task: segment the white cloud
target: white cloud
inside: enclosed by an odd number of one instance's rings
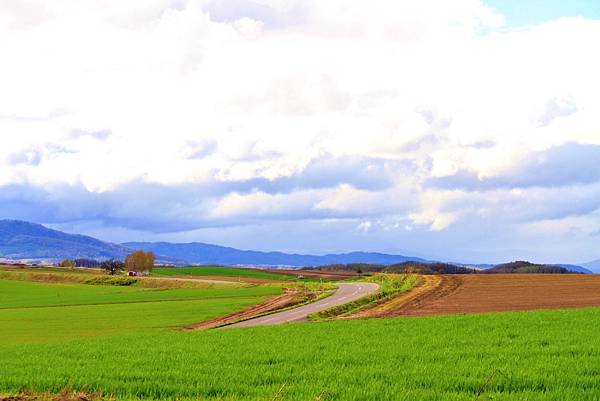
[[[503,24],[502,16],[478,0],[401,2],[244,0],[232,1],[139,0],[133,1],[57,0],[52,2],[11,0],[0,3],[0,145],[6,157],[0,158],[0,185],[28,185],[46,188],[62,184],[80,185],[92,193],[109,193],[137,182],[208,187],[255,180],[274,183],[271,192],[227,190],[206,200],[214,209],[184,205],[202,221],[268,218],[357,219],[369,217],[371,234],[381,227],[392,233],[407,225],[435,231],[450,230],[472,214],[452,208],[456,199],[445,189],[426,188],[427,180],[452,176],[465,170],[482,181],[511,171],[518,176],[523,162],[533,155],[570,143],[600,144],[599,56],[594,47],[600,42],[600,22],[582,18],[564,18],[522,30],[493,30]],[[276,186],[293,177],[314,180],[320,173],[301,174],[326,156],[339,163],[345,160],[378,160],[392,186],[368,187],[343,177],[326,188],[302,187],[278,192]],[[338,165],[365,183],[371,173],[360,163]],[[156,212],[170,214],[175,206],[171,199]],[[332,177],[331,166],[320,165],[322,175]],[[373,180],[382,178],[382,170],[373,170]],[[375,217],[394,220],[379,226]],[[507,191],[498,198],[513,202]]]
[[[358,225],[356,229],[361,232],[366,233],[368,233],[370,230],[372,226],[372,225],[371,221],[367,221],[369,220],[365,221],[364,221],[359,224]]]

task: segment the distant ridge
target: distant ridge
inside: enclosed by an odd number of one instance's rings
[[[140,249],[187,261],[194,264],[243,265],[295,267],[316,266],[335,264],[365,263],[382,264],[391,264],[409,261],[427,261],[421,258],[370,252],[354,252],[338,254],[317,255],[295,254],[289,254],[281,252],[266,252],[246,250],[241,250],[233,248],[203,243],[187,243],[183,244],[163,242],[129,242],[122,244],[129,248]]]
[[[407,262],[418,262],[429,263],[434,262],[417,257],[370,252],[355,252],[321,255],[297,254],[243,250],[222,246],[203,243],[133,242],[117,244],[99,240],[90,236],[71,234],[47,228],[42,225],[18,220],[0,220],[0,260],[55,262],[65,259],[85,258],[98,259],[122,259],[133,250],[140,249],[154,252],[158,263],[175,265],[212,264],[230,266],[291,267],[314,267],[330,265],[368,264],[377,265],[391,265]],[[579,265],[553,264],[569,270],[583,273],[600,272],[600,260]],[[472,265],[458,264],[458,266],[488,269],[495,265]]]
[[[482,272],[489,273],[548,273],[552,274],[573,272],[582,273],[584,269],[577,267],[577,270],[567,269],[569,268],[556,265],[537,264],[526,261],[515,261],[512,262],[500,264],[485,270]],[[587,273],[591,273],[588,270]]]
[[[581,264],[581,266],[592,271],[596,273],[600,273],[600,259]]]
[[[101,241],[92,237],[81,235],[69,234],[56,230],[50,229],[39,224],[16,220],[0,220],[0,257],[5,259],[24,260],[46,260],[50,261],[68,258],[91,258],[98,259],[123,258],[130,250],[122,245]]]
[[[555,266],[558,266],[566,269],[570,271],[588,274],[592,274],[595,272],[591,269],[589,269],[582,265],[562,264],[555,264]]]

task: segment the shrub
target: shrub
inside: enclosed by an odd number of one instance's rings
[[[109,260],[102,262],[100,265],[101,268],[107,271],[110,275],[114,275],[115,274],[124,268],[124,266],[123,262],[116,260]]]
[[[124,286],[129,286],[135,284],[138,280],[132,277],[112,276],[98,276],[89,279],[84,282],[84,284],[97,285],[103,285]]]
[[[59,268],[60,267],[72,268],[76,266],[76,265],[74,261],[69,259],[65,259],[59,264]]]

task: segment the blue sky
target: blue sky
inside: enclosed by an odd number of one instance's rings
[[[135,0],[31,1],[22,3],[0,2],[0,149],[0,218],[24,219],[112,241],[155,240],[207,242],[249,249],[320,253],[360,250],[378,251],[465,262],[496,262],[519,259],[547,262],[579,263],[600,258],[597,244],[600,237],[600,57],[596,49],[600,39],[599,9],[590,1],[481,2],[469,0],[403,2],[346,0]]]
[[[517,27],[521,28],[557,19],[563,17],[583,17],[595,19],[600,19],[600,3],[596,0],[569,0],[571,1],[560,0],[487,0],[486,3],[500,12],[505,18],[507,27],[515,28]]]

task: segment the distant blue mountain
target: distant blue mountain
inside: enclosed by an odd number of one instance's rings
[[[35,260],[59,260],[67,258],[89,258],[102,259],[117,258],[121,259],[132,251],[121,245],[101,241],[88,236],[69,234],[59,231],[50,229],[38,224],[15,220],[0,220],[0,258],[20,260],[24,259]]]
[[[174,258],[187,261],[194,264],[241,265],[301,267],[308,266],[320,266],[334,264],[366,263],[375,264],[391,264],[409,261],[419,261],[423,262],[426,260],[416,257],[368,252],[356,252],[337,254],[318,255],[290,254],[279,252],[267,252],[243,250],[227,247],[201,243],[188,243],[182,244],[162,242],[129,242],[122,245],[134,249],[139,249]]]
[[[287,266],[294,267],[357,263],[390,264],[408,261],[425,261],[419,258],[378,253],[358,252],[318,256],[312,255],[288,254],[280,252],[245,251],[227,247],[201,243],[175,244],[163,242],[153,243],[133,242],[122,244],[109,243],[88,236],[69,234],[29,222],[14,220],[0,220],[0,258],[19,260],[33,260],[56,261],[68,258],[122,259],[133,250],[142,249],[154,252],[159,262],[178,265],[193,264],[244,265],[269,266]]]
[[[582,263],[581,266],[592,271],[596,273],[600,273],[600,259],[597,260],[585,263]]]
[[[287,267],[301,267],[359,263],[389,265],[408,261],[421,262],[430,262],[424,259],[416,257],[369,252],[355,252],[323,255],[289,254],[281,252],[267,252],[244,250],[202,243],[130,242],[122,244],[116,244],[99,240],[89,236],[70,234],[50,229],[38,224],[15,220],[0,220],[0,258],[18,260],[58,261],[69,258],[121,259],[134,250],[141,249],[154,252],[159,263],[178,265],[203,264]],[[557,265],[572,271],[585,273],[600,272],[600,260],[580,265]],[[484,269],[492,267],[494,265],[472,265]]]

